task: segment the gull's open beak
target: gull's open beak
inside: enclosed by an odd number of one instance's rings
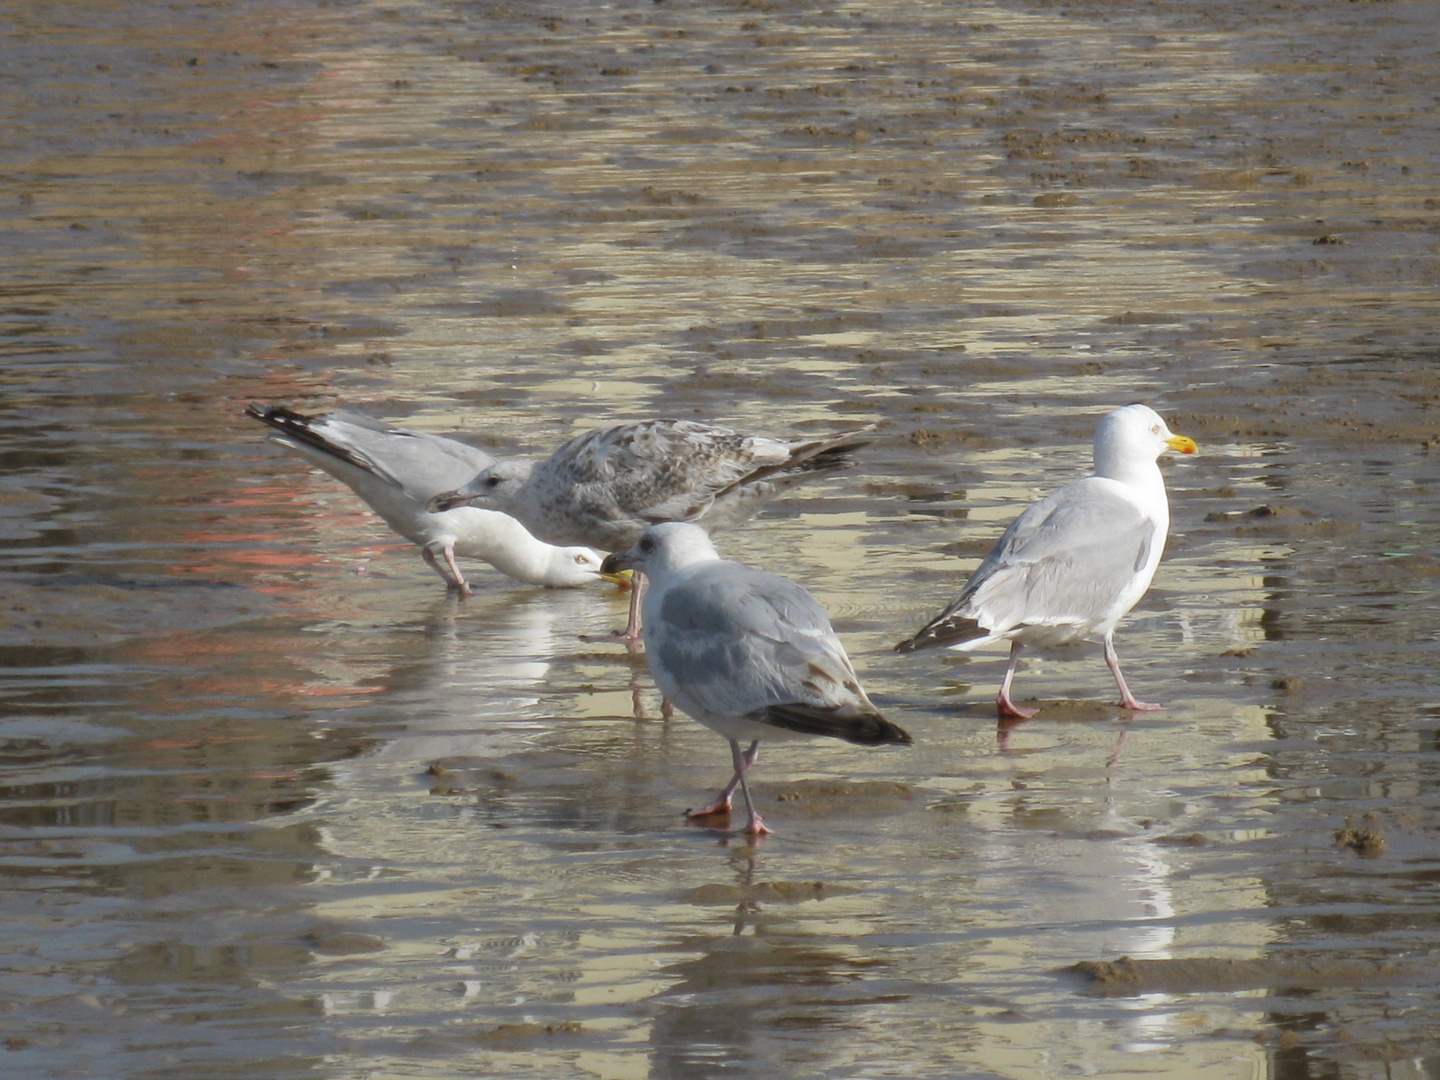
[[[615,584],[622,590],[626,590],[633,587],[633,571],[627,569],[616,572],[607,572],[602,569],[600,575],[604,580],[609,581]]]
[[[1173,435],[1164,441],[1168,447],[1182,454],[1194,454],[1198,452],[1198,445],[1192,438],[1182,435]]]

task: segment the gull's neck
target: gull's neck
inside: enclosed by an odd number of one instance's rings
[[[514,579],[531,584],[550,584],[555,559],[562,554],[558,548],[538,540],[518,521],[506,514],[474,508],[457,508],[485,515],[479,527],[469,534],[468,552],[489,563],[496,569]]]
[[[1097,440],[1094,447],[1094,467],[1095,475],[1120,482],[1135,490],[1149,501],[1158,502],[1161,506],[1167,503],[1163,476],[1156,459],[1125,452],[1113,442]]]

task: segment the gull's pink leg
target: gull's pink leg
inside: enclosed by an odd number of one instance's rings
[[[1163,704],[1139,702],[1131,693],[1121,673],[1117,655],[1114,648],[1111,635],[1107,634],[1104,640],[1104,653],[1105,659],[1120,691],[1121,699],[1120,706],[1127,709],[1141,711],[1155,711],[1164,709]]]
[[[628,621],[625,629],[620,635],[620,640],[628,642],[640,641],[642,634],[640,605],[645,583],[644,575],[636,571],[632,577],[632,582]]]
[[[422,547],[421,552],[425,562],[447,583],[447,588],[458,592],[462,597],[471,595],[472,591],[459,569],[454,558],[453,549],[446,547],[443,551],[444,567],[428,547]],[[445,568],[449,568],[449,574]]]
[[[423,558],[427,565],[443,579],[448,586],[453,588],[454,584],[449,575],[436,559],[432,551],[426,547],[421,547],[421,553]]]
[[[692,819],[728,813],[731,808],[734,790],[741,783],[742,775],[737,761],[737,770],[728,784],[713,802],[704,807],[686,811],[686,817]],[[759,740],[755,740],[742,756],[746,767],[753,764],[758,757]],[[732,746],[738,748],[738,743],[732,742]]]
[[[457,590],[462,598],[473,594],[472,590],[457,564],[454,555],[453,546],[447,545],[443,550],[443,556],[445,563],[449,568],[454,576]]]
[[[772,833],[755,809],[748,787],[746,774],[751,763],[751,754],[758,752],[758,743],[753,744],[750,751],[742,752],[737,741],[731,739],[730,744],[741,791],[748,811],[748,820],[743,832],[754,837],[758,837]]]
[[[996,700],[999,717],[1003,719],[1028,719],[1037,714],[1038,710],[1017,707],[1010,697],[1010,688],[1023,646],[1018,642],[1012,641],[1009,662]]]

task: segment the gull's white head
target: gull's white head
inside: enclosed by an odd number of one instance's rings
[[[497,462],[479,475],[467,485],[465,490],[472,491],[476,494],[502,501],[519,489],[529,478],[536,463],[531,459],[509,459]]]
[[[647,528],[629,549],[610,555],[603,564],[603,571],[612,575],[628,568],[657,579],[695,563],[718,560],[719,556],[706,531],[697,525],[679,522],[666,522]]]
[[[1189,437],[1172,433],[1157,412],[1142,404],[1132,404],[1109,413],[1099,423],[1093,442],[1095,470],[1097,475],[1123,480],[1139,469],[1149,470],[1160,455],[1168,451],[1190,454],[1197,453],[1197,444]]]
[[[544,584],[550,587],[577,587],[602,579],[624,585],[630,584],[628,577],[604,571],[602,558],[597,552],[585,547],[555,547],[551,551]]]

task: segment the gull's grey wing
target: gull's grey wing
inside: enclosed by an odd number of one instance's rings
[[[386,425],[359,414],[340,412],[327,418],[320,429],[333,442],[346,448],[369,463],[372,469],[401,486],[411,497],[423,502],[434,496],[462,485],[495,463],[495,459],[485,451],[448,437]]]
[[[657,668],[656,679],[674,685],[683,708],[694,702],[702,713],[731,718],[742,717],[812,734],[831,735],[856,741],[909,741],[900,730],[882,719],[867,698],[820,604],[800,586],[784,578],[731,563],[717,561],[667,590],[657,619],[646,626],[646,646]]]
[[[488,453],[453,439],[399,428],[356,412],[340,411],[325,417],[308,416],[282,407],[251,404],[245,411],[276,431],[275,437],[353,486],[364,479],[345,472],[345,465],[399,488],[410,498],[421,502],[464,483],[495,463]]]
[[[957,599],[909,641],[901,644],[902,651],[930,646],[956,644],[1028,624],[1084,624],[1101,617],[1134,584],[1160,537],[1159,523],[1144,513],[1114,481],[1091,477],[1066,486],[1028,508],[1013,522],[968,580]]]

